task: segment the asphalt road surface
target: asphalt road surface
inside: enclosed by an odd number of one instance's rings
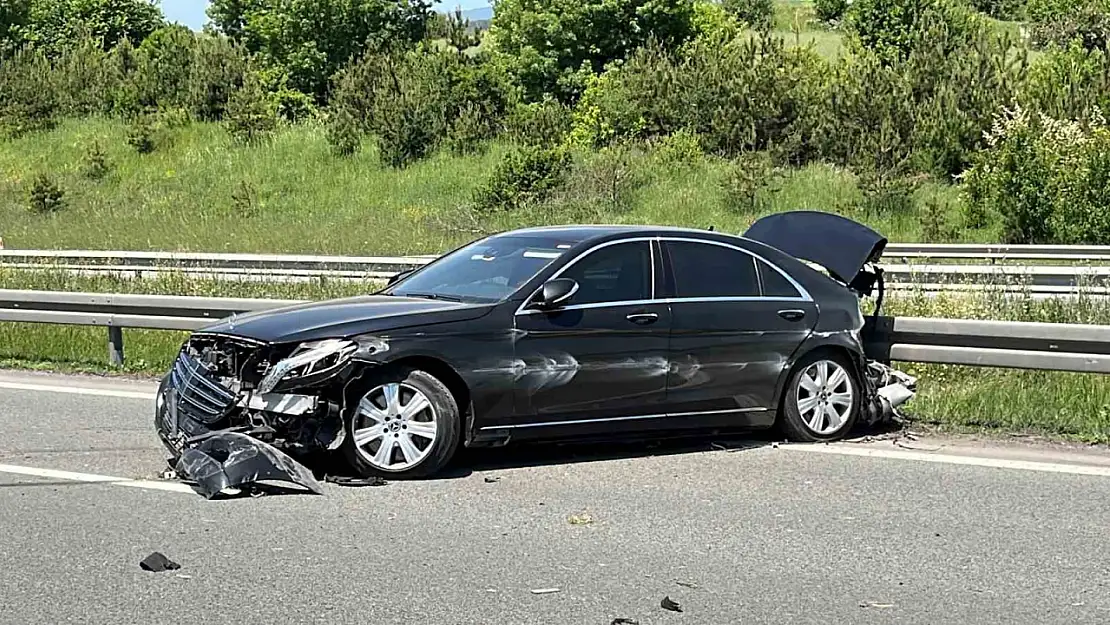
[[[184,485],[157,480],[165,461],[151,426],[153,384],[3,372],[0,376],[0,624],[121,623],[609,624],[620,617],[646,624],[697,623],[1110,623],[1110,452],[1025,443],[1002,445],[955,439],[859,441],[828,446],[772,445],[768,439],[741,441],[708,439],[651,445],[547,447],[466,454],[448,478],[355,489],[327,484],[325,496],[286,494],[208,502]],[[140,570],[139,561],[155,550],[181,564],[180,570],[156,573]],[[664,596],[680,604],[682,613],[662,609]]]

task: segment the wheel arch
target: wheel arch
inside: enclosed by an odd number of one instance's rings
[[[842,356],[851,364],[851,371],[855,376],[857,387],[863,392],[866,379],[866,363],[861,349],[857,347],[852,337],[840,333],[829,336],[814,337],[801,345],[781,372],[776,388],[773,405],[776,411],[776,423],[781,416],[787,385],[799,362],[816,353],[830,353]]]

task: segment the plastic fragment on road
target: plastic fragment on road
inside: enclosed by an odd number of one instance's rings
[[[540,589],[532,589],[530,593],[540,595],[545,594],[550,594],[560,592],[560,588],[542,588]]]
[[[501,478],[499,477],[494,476],[492,477],[488,476],[484,478],[484,482],[487,483],[494,483],[499,482]]]
[[[181,569],[180,565],[167,558],[165,555],[159,552],[155,552],[144,558],[140,563],[140,568],[146,571],[155,572],[160,572]]]
[[[618,618],[614,618],[610,623],[610,625],[639,625],[639,622],[635,620],[627,618],[620,617]]]
[[[196,446],[185,450],[177,463],[176,470],[183,478],[193,481],[200,493],[207,499],[211,499],[223,492],[246,485],[256,485],[260,482],[269,481],[289,482],[303,487],[316,494],[323,494],[323,488],[308,469],[271,445],[247,435],[235,432],[221,432],[206,438]]]
[[[660,605],[663,609],[676,612],[683,612],[681,606],[676,602],[670,599],[669,596],[665,596],[662,600]]]

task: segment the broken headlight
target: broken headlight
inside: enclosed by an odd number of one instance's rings
[[[358,348],[358,344],[353,341],[338,339],[301,343],[291,355],[275,364],[266,374],[257,386],[257,391],[263,394],[271,392],[280,384],[291,382],[301,379],[326,379],[329,375],[338,371],[349,361]]]

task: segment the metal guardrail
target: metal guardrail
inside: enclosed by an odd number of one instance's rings
[[[1110,326],[922,318],[880,317],[876,322],[869,321],[864,334],[869,356],[877,360],[1064,371],[1110,373]],[[107,326],[109,360],[116,365],[122,364],[124,357],[122,327],[164,330],[196,330],[232,314],[269,309],[296,304],[303,300],[245,299],[6,290],[0,290],[0,321],[95,326]]]
[[[1004,265],[994,262],[1008,260],[1052,260],[1058,262],[1110,263],[1110,246],[1069,246],[949,245],[890,244],[885,255],[888,261],[912,261],[899,264],[884,264],[888,286],[893,290],[915,289],[928,291],[975,290],[986,284],[1002,290],[1022,291],[1044,296],[1055,296],[1078,292],[1097,295],[1110,295],[1110,266],[1080,266],[1061,264],[1049,266]],[[435,255],[394,257],[362,257],[114,251],[20,250],[0,250],[0,267],[12,269],[52,269],[87,275],[108,274],[147,277],[168,272],[183,273],[200,278],[254,281],[308,281],[321,278],[344,280],[382,280],[402,271],[417,268],[435,259]],[[936,263],[940,260],[978,260],[976,264]],[[930,261],[918,264],[913,260]]]

